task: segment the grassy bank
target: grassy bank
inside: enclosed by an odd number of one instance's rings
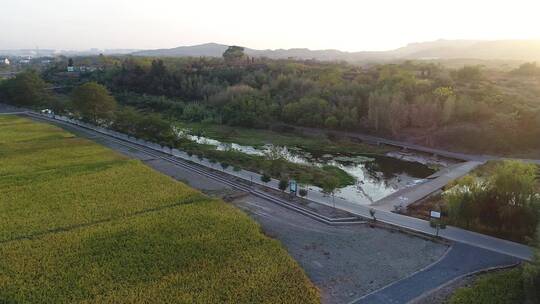
[[[389,151],[387,148],[378,147],[353,141],[343,138],[332,138],[332,136],[313,136],[302,134],[290,129],[284,128],[284,130],[275,131],[264,129],[258,129],[235,127],[225,125],[181,122],[179,125],[192,130],[194,134],[206,136],[223,142],[234,143],[247,146],[260,147],[266,144],[271,144],[279,146],[297,147],[315,155],[330,154],[340,154],[344,152],[351,154],[383,154]],[[329,130],[327,134],[333,134]]]
[[[276,160],[270,160],[262,156],[254,155],[250,155],[233,150],[223,151],[216,150],[214,146],[198,144],[190,141],[185,141],[180,144],[179,148],[194,155],[198,155],[214,161],[217,163],[216,167],[222,164],[261,173],[265,173],[277,179],[284,178],[292,178],[303,184],[311,184],[321,187],[324,180],[329,177],[334,177],[338,182],[338,187],[342,187],[354,184],[355,179],[345,171],[335,166],[327,166],[319,167],[294,163],[282,159]]]
[[[243,213],[221,201],[208,198],[199,192],[154,171],[137,161],[129,160],[107,149],[52,126],[14,117],[0,117],[0,250],[0,303],[159,303],[318,303],[317,291],[296,263],[277,242],[264,236],[257,225]]]

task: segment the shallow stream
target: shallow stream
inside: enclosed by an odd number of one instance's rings
[[[278,154],[290,162],[315,166],[333,165],[345,171],[356,179],[355,184],[338,189],[335,195],[356,203],[368,205],[403,188],[408,187],[424,182],[425,178],[436,172],[427,165],[419,162],[423,160],[422,156],[415,155],[408,157],[393,152],[386,156],[361,155],[333,154],[314,155],[297,147],[284,147],[267,144],[261,148],[241,145],[234,143],[226,143],[206,137],[192,135],[185,131],[178,131],[178,135],[200,144],[215,146],[217,150],[225,151],[232,150],[252,155],[264,156],[270,154]],[[313,185],[306,185],[307,188],[313,191],[321,191],[321,189]],[[445,164],[436,163],[440,166]]]

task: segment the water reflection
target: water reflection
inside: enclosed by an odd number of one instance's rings
[[[435,172],[422,163],[401,160],[391,157],[383,156],[339,154],[313,155],[296,147],[284,147],[268,144],[262,147],[258,148],[231,143],[224,143],[214,139],[189,134],[186,130],[177,130],[178,135],[200,144],[211,145],[222,151],[234,150],[243,153],[261,156],[276,155],[294,163],[316,166],[333,165],[345,171],[356,179],[355,184],[341,188],[336,192],[336,196],[361,204],[369,204],[391,194],[400,189],[424,182],[426,177]],[[318,187],[311,185],[305,186],[314,191],[322,191]]]

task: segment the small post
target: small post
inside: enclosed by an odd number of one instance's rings
[[[438,237],[439,237],[440,229],[445,229],[446,227],[446,225],[442,223],[441,216],[441,212],[437,211],[431,211],[430,214],[430,226],[436,228],[436,232],[435,236]]]

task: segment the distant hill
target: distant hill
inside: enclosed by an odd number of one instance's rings
[[[407,59],[468,59],[491,60],[509,60],[540,61],[540,40],[503,40],[491,41],[469,40],[439,40],[430,42],[412,43],[398,49],[386,51],[362,52],[345,52],[337,50],[312,50],[304,48],[266,50],[259,50],[246,48],[246,54],[256,57],[266,57],[276,59],[294,58],[299,59],[314,59],[326,61],[343,60],[353,62],[394,60]],[[220,57],[229,46],[215,43],[209,43],[193,46],[182,46],[177,48],[139,51],[131,54],[138,56],[198,57],[202,56],[209,57]]]
[[[146,50],[135,52],[131,55],[142,56],[154,56],[158,57],[162,56],[169,57],[201,57],[199,56],[208,57],[221,57],[223,53],[229,46],[225,45],[214,43],[208,43],[204,44],[191,46],[184,46],[168,49]]]

